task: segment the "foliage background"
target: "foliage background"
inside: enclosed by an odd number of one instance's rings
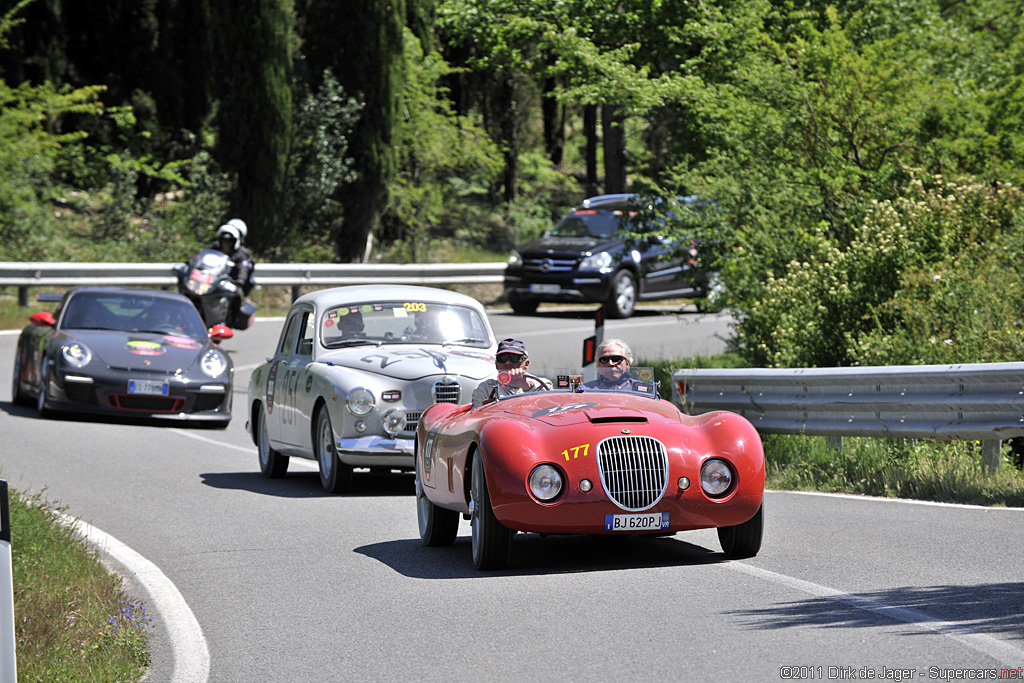
[[[698,193],[717,206],[716,221],[674,226],[680,234],[699,232],[714,246],[728,305],[739,318],[734,351],[752,366],[806,366],[1018,360],[1021,356],[1021,163],[1024,152],[1024,4],[1019,0],[840,0],[712,0],[697,4],[666,0],[626,0],[610,5],[592,0],[405,0],[384,5],[363,0],[349,7],[322,0],[112,0],[107,12],[91,12],[70,0],[1,0],[0,10],[0,260],[182,260],[230,216],[242,216],[250,225],[250,243],[262,261],[429,261],[460,252],[501,261],[510,247],[542,232],[567,208],[591,193],[633,191],[664,199]]]

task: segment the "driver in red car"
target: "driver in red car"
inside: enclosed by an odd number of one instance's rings
[[[498,371],[498,377],[485,380],[475,390],[472,399],[472,404],[474,408],[491,401],[496,400],[499,394],[503,395],[550,390],[552,385],[547,380],[526,373],[530,363],[524,342],[516,339],[508,338],[499,342],[495,358],[495,365]]]
[[[583,384],[583,388],[589,390],[631,390],[633,379],[630,374],[630,369],[633,358],[630,347],[622,339],[609,339],[603,341],[598,347],[596,356],[598,361],[597,368],[598,375],[596,379]]]

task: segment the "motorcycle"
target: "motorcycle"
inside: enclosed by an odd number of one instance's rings
[[[234,264],[224,252],[205,247],[186,264],[178,264],[174,269],[177,275],[179,292],[189,298],[196,307],[208,328],[221,323],[235,329],[246,330],[254,320],[256,308],[252,303],[245,300],[242,293],[229,276]],[[235,305],[236,299],[241,304]]]

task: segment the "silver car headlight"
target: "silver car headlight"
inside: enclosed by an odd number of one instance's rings
[[[361,387],[357,387],[349,392],[346,398],[346,405],[349,411],[355,415],[359,416],[363,416],[369,413],[373,408],[375,404],[375,399],[373,393],[367,389]]]
[[[64,345],[61,349],[64,360],[75,367],[80,368],[88,364],[92,358],[92,354],[90,350],[86,345],[77,342]]]
[[[730,490],[734,477],[732,470],[726,462],[716,459],[710,459],[703,464],[701,468],[701,486],[708,495],[712,497],[718,497],[723,495]]]
[[[210,349],[202,358],[200,365],[203,372],[210,377],[215,378],[221,376],[228,369],[227,360],[221,352]]]
[[[584,258],[580,263],[579,270],[593,270],[597,271],[609,268],[612,264],[612,256],[607,252],[601,252],[599,253],[590,255]]]
[[[548,502],[556,498],[562,491],[564,484],[563,476],[558,469],[550,465],[539,465],[532,470],[528,479],[530,490],[534,497],[541,502]]]
[[[394,436],[405,430],[407,422],[406,414],[403,410],[395,409],[390,409],[381,418],[381,426],[388,435]]]
[[[520,266],[524,263],[520,253],[516,250],[512,250],[508,259],[508,265],[513,266]]]

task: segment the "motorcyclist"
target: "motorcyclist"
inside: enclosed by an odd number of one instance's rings
[[[233,264],[230,274],[231,278],[244,295],[248,295],[254,287],[252,276],[254,265],[251,253],[243,244],[247,229],[245,223],[240,219],[234,218],[218,228],[217,238],[212,248],[219,250],[228,255]]]

